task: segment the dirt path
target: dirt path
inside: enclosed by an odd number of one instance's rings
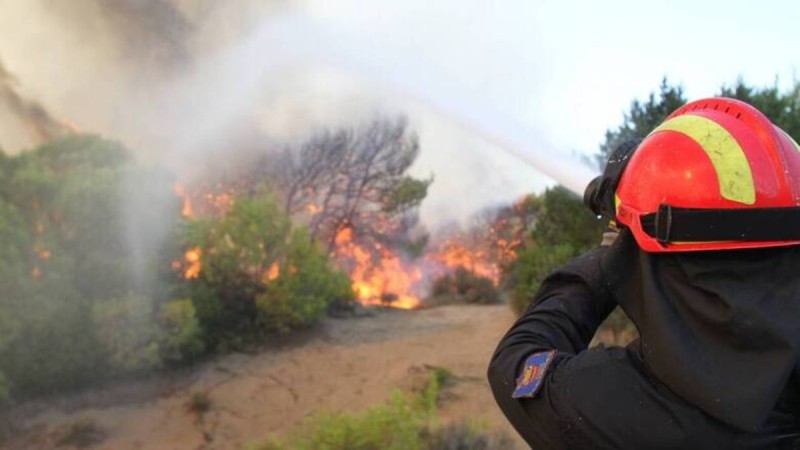
[[[460,381],[449,390],[440,411],[445,420],[477,419],[491,428],[515,435],[494,404],[485,379],[485,368],[494,346],[514,318],[507,306],[451,306],[413,312],[387,311],[368,318],[327,320],[319,330],[297,342],[255,355],[229,355],[169,381],[152,380],[131,388],[116,388],[116,394],[99,392],[85,394],[92,399],[53,402],[42,407],[23,422],[26,432],[17,433],[3,448],[46,449],[70,447],[55,445],[77,427],[84,426],[89,442],[95,429],[98,442],[90,447],[98,449],[238,449],[273,435],[281,435],[296,429],[308,415],[318,411],[358,411],[387,400],[394,388],[409,389],[418,383],[426,365],[447,367]],[[209,409],[203,414],[195,414],[186,409],[194,394],[199,405],[207,398]],[[142,401],[132,394],[120,395],[125,390],[141,393]]]

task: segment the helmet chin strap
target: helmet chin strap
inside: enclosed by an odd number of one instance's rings
[[[704,242],[727,241],[752,242],[765,241],[783,241],[800,240],[800,207],[728,209],[710,209],[682,208],[664,204],[659,206],[658,212],[641,216],[642,229],[650,236],[665,244],[672,242]]]

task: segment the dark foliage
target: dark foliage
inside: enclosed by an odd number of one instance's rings
[[[499,290],[494,285],[491,279],[477,275],[463,267],[457,267],[453,272],[442,275],[434,281],[431,290],[431,296],[424,301],[427,306],[462,303],[471,304],[495,304],[501,302]]]

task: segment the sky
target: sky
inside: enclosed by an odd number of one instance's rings
[[[425,67],[427,77],[441,79],[458,95],[468,97],[474,102],[487,104],[552,135],[551,140],[561,148],[593,152],[608,127],[618,124],[634,98],[644,98],[657,87],[663,77],[683,85],[689,98],[713,95],[721,85],[734,83],[739,76],[753,85],[772,85],[778,78],[782,87],[790,84],[800,63],[800,29],[796,22],[800,14],[800,2],[708,1],[535,1],[411,0],[375,2],[318,0],[309,8],[322,19],[341,24],[399,52]]]
[[[575,162],[577,156],[595,153],[607,129],[620,124],[633,99],[645,99],[664,78],[682,85],[689,99],[709,96],[740,78],[755,86],[790,86],[800,65],[799,2],[780,1],[692,1],[408,0],[234,0],[218,3],[195,0],[152,0],[153,4],[171,4],[177,9],[155,23],[148,19],[165,8],[106,6],[120,0],[76,0],[68,4],[45,0],[0,0],[0,59],[17,80],[18,90],[83,129],[115,137],[145,155],[178,164],[209,148],[234,147],[265,134],[276,140],[300,138],[313,129],[344,124],[375,114],[407,114],[423,148],[413,173],[436,178],[421,213],[429,223],[463,220],[479,209],[552,185],[554,177],[578,191],[592,173]],[[186,68],[164,70],[163,53],[188,56]],[[0,146],[11,149],[0,134]],[[138,11],[139,17],[124,16]]]

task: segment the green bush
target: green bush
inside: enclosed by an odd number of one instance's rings
[[[353,296],[350,280],[344,273],[334,269],[329,259],[304,230],[295,230],[290,240],[279,276],[266,286],[266,291],[256,297],[260,323],[265,329],[284,332],[294,328],[310,325],[322,318],[333,300],[345,301],[352,300]]]
[[[31,298],[35,303],[43,306],[38,317],[20,316],[22,327],[0,356],[0,369],[7,377],[11,395],[15,398],[33,395],[44,395],[86,386],[104,379],[108,375],[109,367],[107,356],[93,329],[88,309],[85,304],[76,301],[71,308],[68,304],[50,305],[38,298]]]
[[[302,429],[283,440],[275,440],[256,446],[254,450],[424,450],[424,436],[435,414],[435,404],[431,406],[428,399],[439,397],[439,384],[433,374],[424,393],[416,397],[409,396],[398,391],[394,392],[389,403],[370,408],[360,414],[344,413],[322,413],[311,416]]]
[[[119,299],[96,302],[92,307],[91,315],[97,339],[107,355],[107,360],[114,372],[121,373],[138,372],[156,367],[160,362],[157,340],[158,329],[157,325],[153,320],[152,306],[149,299],[140,296],[130,295]]]
[[[489,278],[480,276],[460,265],[452,273],[448,273],[437,278],[432,285],[430,297],[425,300],[428,306],[459,303],[478,304],[495,304],[501,302],[499,290],[494,286],[494,282]]]
[[[283,254],[291,228],[290,221],[269,195],[238,198],[225,216],[190,220],[184,232],[184,242],[187,249],[200,248],[202,269],[196,279],[189,280],[189,296],[192,300],[208,349],[221,350],[239,347],[243,341],[254,337],[258,331],[258,310],[255,299],[266,290],[266,280],[270,269]]]
[[[389,405],[383,405],[371,408],[360,415],[343,413],[314,415],[308,422],[305,430],[294,435],[284,442],[274,442],[258,448],[264,450],[413,450],[422,448],[421,434],[428,418],[427,414],[415,409],[412,401],[400,393],[395,393]]]
[[[574,247],[568,244],[546,246],[525,250],[519,253],[513,268],[513,288],[510,293],[510,305],[513,311],[519,315],[527,308],[543,281],[551,271],[565,263],[577,253]]]
[[[240,347],[249,340],[270,332],[283,332],[311,324],[323,317],[328,306],[334,299],[353,299],[349,278],[333,268],[328,257],[309,237],[304,229],[293,230],[289,218],[277,205],[269,193],[261,192],[253,196],[237,198],[229,212],[224,217],[196,220],[189,223],[185,233],[186,248],[200,248],[202,269],[197,279],[190,280],[190,295],[208,347],[219,350]]]
[[[308,419],[302,428],[284,439],[275,439],[249,448],[253,450],[504,450],[512,450],[513,444],[507,436],[500,434],[487,434],[478,424],[462,422],[443,427],[439,425],[437,417],[437,403],[443,387],[453,379],[452,373],[446,368],[432,367],[425,386],[419,394],[413,396],[395,390],[388,404],[372,407],[359,414],[347,413],[319,413]]]
[[[164,261],[160,248],[179,215],[178,203],[172,191],[172,179],[162,170],[137,166],[122,145],[93,136],[78,135],[56,140],[17,155],[0,157],[0,305],[0,370],[6,377],[6,392],[15,399],[44,394],[96,384],[111,375],[154,366],[158,359],[154,347],[156,328],[150,324],[162,288],[158,282],[158,273]]]
[[[565,263],[570,259],[599,245],[607,222],[600,220],[583,205],[582,199],[562,186],[557,186],[546,190],[542,197],[542,206],[539,216],[528,243],[517,251],[517,260],[507,268],[505,275],[505,285],[510,292],[510,306],[518,314],[522,313],[538,290],[541,283],[552,271]]]
[[[197,319],[193,303],[190,299],[181,299],[172,301],[162,305],[159,312],[158,319],[161,330],[158,346],[161,360],[168,364],[176,364],[191,361],[201,354],[205,348],[202,338],[200,325]]]

